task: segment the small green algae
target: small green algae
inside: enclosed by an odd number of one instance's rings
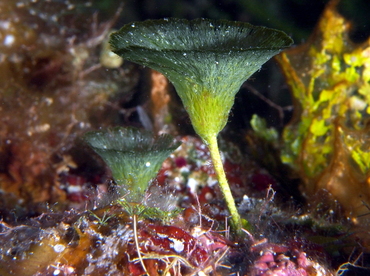
[[[154,137],[152,133],[148,131],[131,128],[116,127],[105,130],[89,132],[85,135],[85,139],[95,152],[101,156],[111,170],[114,179],[120,188],[120,195],[124,197],[128,202],[140,202],[151,180],[155,177],[163,162],[171,152],[175,150],[180,144],[179,142],[174,142],[173,137],[167,134]]]

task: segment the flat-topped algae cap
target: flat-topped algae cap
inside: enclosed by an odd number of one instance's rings
[[[244,81],[257,70],[269,59],[286,47],[290,46],[294,42],[286,34],[280,31],[263,27],[257,27],[248,23],[222,20],[195,19],[190,21],[182,19],[169,18],[158,20],[149,20],[126,25],[111,35],[110,43],[114,52],[128,60],[154,69],[164,74],[173,84],[190,116],[193,125],[197,133],[204,139],[209,133],[216,134],[225,126],[229,112],[234,102],[235,95]]]
[[[88,132],[84,138],[94,151],[99,154],[111,170],[114,180],[120,187],[120,193],[128,202],[140,202],[146,190],[151,179],[155,177],[163,162],[169,155],[173,151],[181,144],[174,141],[173,137],[167,134],[154,137],[152,133],[148,131],[131,128],[116,127],[104,130]]]

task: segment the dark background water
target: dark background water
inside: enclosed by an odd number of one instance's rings
[[[177,1],[169,0],[151,0],[119,1],[111,0],[99,1],[95,0],[93,5],[96,9],[108,15],[117,8],[117,5],[123,4],[123,11],[117,26],[133,21],[149,19],[154,19],[166,17],[176,17],[190,19],[202,17],[216,19],[224,19],[244,21],[259,25],[280,29],[292,36],[296,43],[304,41],[311,33],[321,13],[329,1],[325,0],[255,0],[181,0]],[[339,6],[340,12],[353,22],[353,38],[357,41],[363,41],[370,35],[370,21],[367,16],[370,14],[370,1],[366,0],[342,0]]]
[[[315,1],[307,0],[235,0],[231,1],[225,0],[182,0],[178,1],[168,0],[147,0],[125,1],[120,2],[113,0],[98,1],[94,0],[92,7],[99,13],[102,18],[112,16],[119,6],[124,7],[115,25],[117,29],[130,22],[168,17],[174,17],[190,19],[200,18],[223,19],[242,21],[277,29],[284,31],[294,39],[296,45],[304,43],[313,32],[323,10],[330,1],[326,0]],[[292,102],[290,93],[275,61],[271,60],[263,66],[259,72],[255,73],[237,95],[229,125],[238,128],[248,128],[252,114],[257,114],[265,118],[269,124],[281,129],[290,120],[292,113]],[[346,18],[352,22],[352,30],[350,35],[354,42],[359,43],[364,41],[370,36],[370,21],[367,16],[370,12],[370,0],[343,0],[338,4],[338,9]],[[282,119],[280,111],[273,107],[256,94],[266,97],[282,108],[284,115]]]

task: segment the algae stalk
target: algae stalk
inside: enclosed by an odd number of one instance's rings
[[[214,137],[209,137],[206,141],[210,151],[213,163],[218,179],[221,190],[224,197],[230,213],[231,215],[231,219],[233,228],[238,232],[242,229],[242,224],[240,216],[236,207],[236,205],[230,189],[228,183],[225,172],[223,168],[222,160],[219,151],[217,139],[217,135],[212,136]]]

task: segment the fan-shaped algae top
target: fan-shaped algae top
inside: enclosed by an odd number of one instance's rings
[[[217,134],[226,124],[229,112],[233,104],[235,95],[244,81],[257,70],[264,63],[283,48],[290,46],[293,42],[286,34],[280,31],[263,27],[257,27],[248,23],[223,20],[198,19],[190,21],[182,19],[168,18],[170,19],[152,20],[132,23],[124,26],[119,31],[112,34],[110,41],[113,51],[128,60],[154,69],[164,74],[173,83],[189,114],[193,125],[197,133],[204,139],[209,134]]]
[[[178,147],[180,143],[174,142],[173,137],[167,134],[156,137],[150,132],[133,128],[127,128],[118,127],[105,130],[90,132],[85,135],[85,139],[92,148],[100,155],[110,168],[114,179],[120,186],[120,193],[130,202],[140,202],[151,179],[155,177],[163,162],[167,158],[170,153]]]

